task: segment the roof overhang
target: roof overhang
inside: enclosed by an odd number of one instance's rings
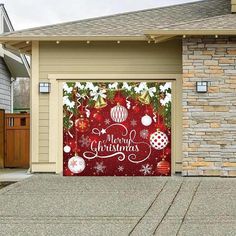
[[[230,29],[216,30],[212,29],[202,30],[198,29],[192,30],[185,29],[187,30],[176,30],[158,29],[156,30],[146,31],[145,33],[146,37],[152,40],[160,42],[171,39],[171,38],[181,36],[225,36],[235,36],[236,34],[236,29],[234,30]]]
[[[0,43],[2,43],[5,47],[5,48],[10,50],[15,51],[29,55],[31,54],[32,41],[42,41],[40,42],[52,41],[56,42],[57,41],[86,41],[137,41],[144,41],[148,39],[145,35],[131,36],[127,35],[101,36],[75,36],[71,35],[73,36],[32,36],[12,37],[8,37],[0,36]]]
[[[144,35],[139,35],[135,36],[131,35],[116,35],[102,36],[100,35],[82,36],[73,35],[69,36],[60,36],[56,35],[48,36],[17,36],[19,37],[0,36],[0,41],[5,47],[5,48],[13,51],[17,51],[18,53],[31,54],[32,41],[40,41],[44,42],[49,41],[82,41],[80,42],[87,41],[146,41],[163,42],[172,39],[176,37],[189,36],[216,36],[214,35],[221,36],[219,35],[226,36],[236,36],[236,30],[228,29],[221,29],[223,30],[216,29],[212,29],[202,30],[198,29],[192,30],[187,29],[185,30],[158,29],[157,29],[155,30],[144,31]]]

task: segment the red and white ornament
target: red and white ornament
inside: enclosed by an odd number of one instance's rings
[[[165,148],[168,144],[168,138],[166,134],[158,130],[158,131],[154,132],[156,133],[151,134],[150,139],[150,143],[153,148],[157,150],[161,150]]]
[[[63,149],[65,153],[69,153],[71,151],[71,147],[67,145],[66,146],[65,145]]]
[[[145,126],[150,126],[152,123],[152,118],[148,115],[147,114],[141,118],[141,123]]]
[[[90,123],[88,118],[87,118],[82,115],[81,114],[80,119],[79,117],[76,121],[75,119],[75,127],[77,131],[77,132],[84,133],[88,131],[90,127]]]
[[[77,155],[73,156],[73,157],[69,159],[68,163],[68,167],[71,172],[77,174],[83,172],[83,171],[85,168],[85,162],[83,158]]]
[[[170,163],[167,161],[163,159],[163,160],[158,163],[157,166],[157,172],[162,175],[168,175],[170,171]]]
[[[123,122],[127,119],[128,115],[128,110],[123,106],[119,104],[116,105],[116,106],[111,109],[110,113],[111,119],[115,122],[119,123]]]

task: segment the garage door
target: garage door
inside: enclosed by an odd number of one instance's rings
[[[65,176],[167,176],[171,174],[171,82],[123,82],[101,83],[88,82],[84,83],[80,82],[63,83],[63,172]]]

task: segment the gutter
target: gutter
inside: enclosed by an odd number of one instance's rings
[[[153,30],[144,32],[145,35],[155,35],[162,36],[160,35],[178,36],[186,35],[197,36],[202,36],[219,35],[225,35],[223,36],[230,35],[236,35],[236,29],[221,29],[223,30],[217,29],[182,29],[177,30],[165,29],[155,29],[157,30]]]
[[[12,35],[6,36],[2,35],[1,37],[0,35],[0,42],[2,43],[14,41],[57,41],[55,40],[64,41],[89,41],[87,40],[96,41],[115,41],[119,40],[124,41],[141,41],[146,40],[148,39],[144,36],[146,35],[139,35],[135,36],[131,35],[132,36],[127,35],[101,36],[95,35],[89,36],[83,35],[85,36],[78,36],[74,35],[68,36],[59,36],[55,35],[51,36],[10,36]]]

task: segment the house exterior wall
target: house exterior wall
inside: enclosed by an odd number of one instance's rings
[[[0,109],[4,109],[6,113],[11,111],[11,76],[9,71],[3,59],[3,58],[0,57]]]
[[[36,46],[33,46],[33,58],[32,69],[33,81],[37,81],[33,78],[39,73],[38,80],[43,82],[48,81],[49,74],[181,74],[182,70],[182,59],[181,55],[182,47],[182,43],[179,39],[159,44],[149,44],[146,42],[121,42],[119,45],[115,42],[99,42],[87,44],[84,42],[61,42],[59,45],[54,42],[40,42],[37,56]],[[34,123],[39,126],[34,132],[38,133],[38,140],[32,142],[36,144],[38,154],[32,150],[39,157],[35,157],[32,153],[32,169],[39,171],[46,171],[42,168],[36,168],[37,163],[41,163],[46,165],[50,163],[49,152],[49,112],[54,111],[49,106],[49,95],[45,94],[39,94],[38,102],[36,96],[32,96],[32,104],[39,107],[39,117],[34,116]],[[38,84],[33,82],[33,87],[31,91],[36,92]],[[39,68],[34,64],[39,58]],[[37,139],[37,136],[32,138]]]
[[[236,0],[231,0],[231,5],[232,7],[231,6],[232,13],[236,13]]]
[[[183,166],[183,170],[182,175],[187,176],[236,176],[236,83],[236,38],[220,38],[216,39],[212,37],[210,38],[191,38],[183,40],[183,147],[184,151]],[[209,81],[209,90],[207,94],[196,93],[196,81]]]

